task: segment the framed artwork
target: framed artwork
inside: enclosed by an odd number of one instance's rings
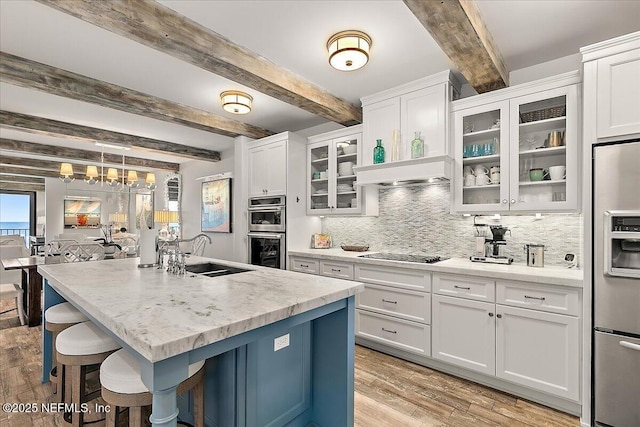
[[[201,232],[213,232],[232,233],[231,209],[232,203],[231,196],[232,185],[231,178],[216,180],[202,183],[201,205]]]
[[[141,229],[145,228],[149,229],[154,227],[153,216],[153,194],[139,194],[139,193],[135,195],[135,207],[136,229]]]

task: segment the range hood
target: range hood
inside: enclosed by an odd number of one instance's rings
[[[356,184],[362,186],[383,185],[405,185],[428,184],[436,183],[450,180],[452,175],[452,168],[453,160],[450,156],[444,155],[415,159],[398,161],[387,163],[359,166],[353,168],[356,175]]]

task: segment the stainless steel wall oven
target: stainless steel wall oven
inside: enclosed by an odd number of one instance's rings
[[[250,264],[282,269],[286,269],[286,196],[273,196],[271,197],[264,197],[250,198],[248,206],[248,259]]]

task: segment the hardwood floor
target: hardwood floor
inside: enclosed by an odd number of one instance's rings
[[[464,380],[358,346],[356,350],[355,377],[355,426],[360,427],[417,427],[450,426],[566,427],[580,427],[579,418]],[[0,315],[0,403],[14,403],[49,402],[51,394],[51,385],[40,383],[41,369],[41,352],[40,347],[41,327],[31,328],[20,326],[14,310]],[[0,426],[13,427],[35,426],[39,427],[66,426],[60,414],[44,413],[6,413],[0,410]],[[0,313],[13,307],[13,302],[1,301]]]

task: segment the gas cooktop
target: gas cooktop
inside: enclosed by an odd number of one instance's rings
[[[420,255],[410,254],[388,253],[380,252],[382,253],[375,253],[371,254],[359,255],[359,257],[366,258],[388,260],[409,262],[420,263],[429,263],[427,264],[435,263],[439,261],[445,260],[446,258],[438,256]]]

